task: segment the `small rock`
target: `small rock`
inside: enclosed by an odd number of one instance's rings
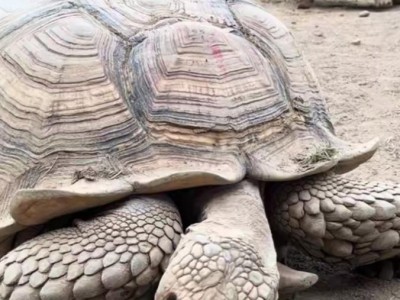
[[[370,13],[368,10],[363,10],[365,11],[362,11],[359,13],[359,17],[367,17],[371,14]]]
[[[325,35],[320,31],[316,31],[315,30],[314,35],[318,37],[322,37]]]
[[[361,40],[359,39],[357,39],[353,41],[350,43],[353,45],[360,45],[361,44]]]

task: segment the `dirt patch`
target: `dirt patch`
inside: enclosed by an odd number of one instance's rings
[[[327,99],[328,105],[337,134],[347,140],[357,142],[366,141],[377,136],[381,138],[381,148],[374,157],[349,175],[360,179],[399,181],[400,167],[400,6],[384,10],[373,10],[368,17],[359,17],[360,10],[341,8],[313,8],[309,10],[297,10],[295,2],[265,3],[267,11],[279,18],[292,32],[317,76]],[[293,251],[290,264],[319,273],[321,277],[320,282],[312,289],[296,296],[296,300],[343,300],[358,299],[389,300],[400,299],[400,280],[388,282],[367,278],[341,271],[316,262]]]
[[[297,10],[294,3],[272,3],[265,4],[266,10],[279,18],[292,32],[299,46],[310,63],[319,80],[322,89],[327,98],[328,106],[337,134],[346,140],[358,142],[365,141],[377,136],[381,138],[382,146],[375,156],[367,163],[360,167],[354,172],[354,176],[364,179],[383,180],[397,180],[400,173],[400,6],[380,11],[371,11],[369,17],[363,18],[358,17],[360,10],[356,10],[341,8],[313,8],[309,10]]]

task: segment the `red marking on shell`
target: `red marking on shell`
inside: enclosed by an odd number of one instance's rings
[[[212,46],[211,44],[212,53],[213,57],[214,57],[220,60],[221,59],[223,58],[223,55],[221,50],[219,46],[214,44]]]
[[[220,70],[225,71],[225,67],[223,61],[223,53],[219,45],[213,44],[211,45],[212,53],[213,57],[218,61],[218,64],[217,65]]]

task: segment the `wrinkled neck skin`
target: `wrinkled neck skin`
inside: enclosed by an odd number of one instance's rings
[[[256,251],[261,257],[266,267],[272,274],[276,274],[276,254],[269,224],[265,212],[263,201],[260,195],[260,187],[261,183],[246,180],[237,184],[224,187],[209,188],[205,189],[192,201],[201,206],[202,214],[201,218],[202,222],[192,225],[188,228],[187,233],[194,232],[199,232],[206,233],[210,236],[216,235],[221,236],[227,236],[248,242],[254,246]]]

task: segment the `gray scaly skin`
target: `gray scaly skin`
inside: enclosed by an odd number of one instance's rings
[[[114,300],[154,298],[154,288],[166,268],[172,252],[180,239],[181,225],[179,214],[174,205],[165,195],[135,196],[128,200],[103,207],[84,213],[92,217],[88,220],[74,220],[74,227],[65,227],[42,234],[21,244],[0,260],[0,299],[37,299],[42,300],[57,299],[110,299]],[[276,257],[271,235],[257,184],[248,182],[243,182],[232,186],[207,189],[197,195],[198,190],[192,190],[196,194],[194,203],[200,207],[203,215],[202,222],[189,228],[164,277],[158,298],[171,300],[171,291],[181,299],[224,299],[231,296],[249,299],[275,299],[277,292],[278,269],[280,273],[279,289],[283,292],[303,290],[314,284],[319,278],[313,274],[294,270],[276,263]],[[36,233],[29,230],[26,237]]]
[[[74,227],[63,228],[46,233],[24,243],[3,257],[0,262],[0,298],[13,300],[32,299],[44,300],[51,299],[126,299],[139,298],[157,284],[179,240],[182,231],[179,213],[173,203],[165,196],[134,196],[128,200],[110,205],[88,220],[77,220]]]
[[[240,183],[224,187],[208,188],[196,194],[195,199],[189,199],[202,207],[202,216],[200,222],[190,226],[179,244],[161,281],[156,294],[156,300],[177,299],[181,300],[244,299],[254,300],[259,299],[270,300],[277,299],[278,273],[276,262],[276,255],[271,234],[257,183],[244,181]]]
[[[271,184],[267,195],[270,196],[272,208],[269,210],[271,225],[278,235],[285,236],[313,256],[331,263],[344,262],[354,266],[359,266],[394,257],[400,253],[400,188],[398,184],[374,182],[367,183],[328,173],[309,177],[296,181]]]

